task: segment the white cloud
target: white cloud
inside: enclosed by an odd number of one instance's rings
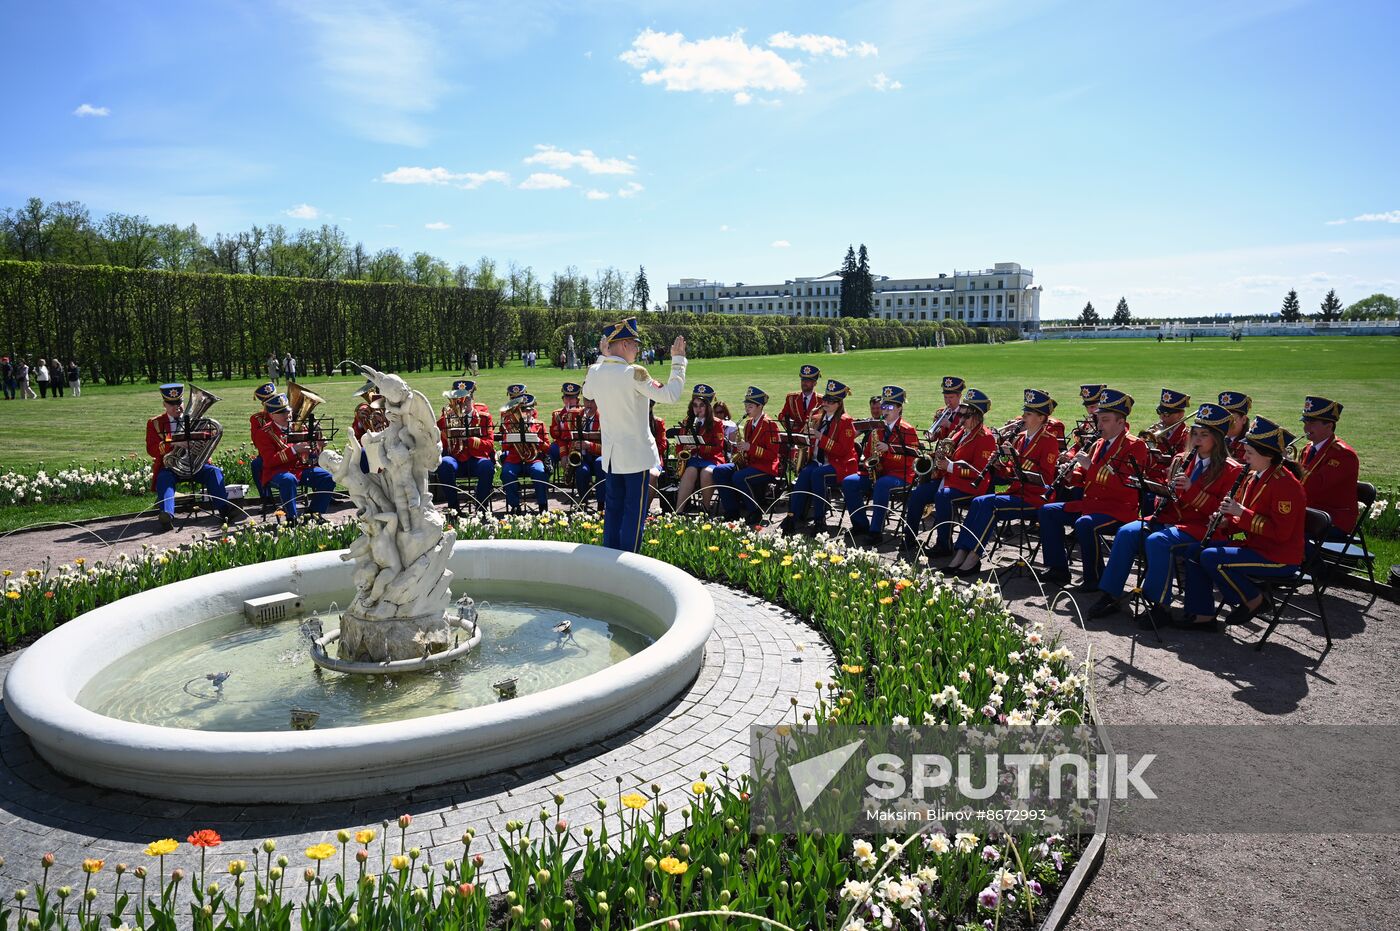
[[[641,193],[644,189],[642,184],[635,182],[628,182],[625,186],[617,191],[619,198],[629,198],[634,197]]]
[[[731,231],[731,227],[727,224],[722,224],[719,228],[719,232],[726,232],[726,233]]]
[[[560,189],[570,187],[571,183],[568,179],[558,174],[537,172],[528,176],[518,187],[523,190],[539,190]]]
[[[888,91],[896,91],[902,89],[903,85],[900,81],[891,79],[883,72],[879,72],[871,79],[871,86],[876,90],[881,92]]]
[[[1261,274],[1255,275],[1240,276],[1228,282],[1227,286],[1237,287],[1249,291],[1271,291],[1291,283],[1289,279],[1276,275]]]
[[[605,200],[611,197],[610,193],[595,189],[590,189],[585,192],[585,197],[589,200]]]
[[[1048,293],[1054,296],[1061,297],[1074,297],[1087,296],[1089,292],[1085,288],[1074,285],[1057,285],[1047,289]]]
[[[729,35],[689,41],[680,33],[662,33],[647,29],[637,35],[630,49],[619,56],[621,61],[641,71],[643,84],[661,84],[669,91],[693,91],[737,94],[751,89],[794,92],[802,90],[805,83],[796,63],[790,62],[771,50],[750,45],[744,41],[742,30]]]
[[[784,239],[780,239],[772,242],[771,245],[772,248],[790,248],[790,242]]]
[[[1343,247],[1334,247],[1328,250],[1333,254],[1339,254],[1344,255],[1349,254],[1349,250]]]
[[[1393,210],[1383,213],[1370,213],[1359,215],[1352,219],[1357,222],[1371,222],[1400,223],[1400,210]]]
[[[110,110],[106,107],[97,107],[85,102],[80,105],[73,111],[73,115],[80,117],[106,117],[110,115]]]
[[[424,224],[424,228],[428,230],[438,231],[450,229],[450,224],[442,221],[435,221]]]
[[[588,149],[583,149],[575,154],[550,145],[536,144],[536,153],[523,159],[525,164],[538,165],[558,171],[580,168],[590,174],[621,175],[633,174],[636,166],[623,159],[613,158],[601,158]]]
[[[1348,222],[1345,218],[1325,221],[1325,225],[1334,226],[1338,225],[1342,225]]]
[[[422,117],[434,111],[447,86],[437,73],[442,59],[435,27],[421,20],[421,14],[381,0],[307,0],[287,6],[310,25],[310,49],[322,72],[324,83],[335,97],[340,118],[361,135],[377,141],[416,146],[427,144],[430,130]]]
[[[738,91],[733,96],[733,100],[736,105],[746,105],[752,102],[752,95],[744,91]]]
[[[285,215],[293,218],[307,220],[316,220],[320,215],[320,211],[316,207],[303,203],[295,206],[288,210],[284,211]]]
[[[878,54],[878,48],[869,42],[860,42],[853,45],[845,40],[833,36],[813,34],[794,35],[789,32],[783,31],[770,36],[768,43],[770,47],[786,49],[798,49],[815,57],[827,55],[837,58],[844,58],[854,54],[861,58]]]
[[[506,172],[496,170],[454,173],[441,166],[432,168],[402,166],[380,176],[379,180],[385,183],[407,185],[420,184],[458,187],[464,189],[475,189],[486,183],[493,182],[508,184],[510,179]]]

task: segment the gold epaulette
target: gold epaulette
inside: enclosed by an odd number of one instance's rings
[[[648,371],[643,366],[637,365],[633,365],[633,376],[636,381],[641,382],[649,381],[651,377]]]

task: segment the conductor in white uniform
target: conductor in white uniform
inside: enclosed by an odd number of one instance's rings
[[[677,336],[671,347],[671,375],[666,385],[654,380],[642,366],[635,364],[639,348],[639,330],[635,316],[607,327],[599,344],[599,360],[589,367],[583,386],[582,397],[597,402],[601,435],[601,465],[606,475],[603,546],[634,552],[639,549],[643,526],[649,505],[649,472],[661,464],[650,425],[649,402],[669,403],[677,401],[683,392],[687,361],[685,337]]]

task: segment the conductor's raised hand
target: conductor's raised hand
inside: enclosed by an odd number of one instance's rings
[[[670,354],[674,357],[685,357],[687,345],[684,335],[678,335],[674,340],[670,349]]]
[[[598,346],[599,355],[608,355],[610,342],[609,338],[606,336],[601,337]]]

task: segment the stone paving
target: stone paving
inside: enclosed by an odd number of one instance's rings
[[[434,863],[463,855],[462,835],[469,826],[478,832],[471,851],[486,856],[485,870],[496,871],[504,864],[496,842],[508,819],[536,819],[543,808],[554,814],[554,795],[565,795],[563,816],[576,830],[597,822],[596,799],[608,799],[615,813],[618,793],[658,785],[675,818],[702,770],[714,781],[726,762],[733,777],[749,772],[749,726],[775,723],[792,714],[791,699],[812,706],[816,681],[832,677],[832,654],[817,633],[792,615],[746,594],[707,584],[716,606],[716,623],[700,672],[688,690],[663,711],[604,741],[506,772],[402,794],[316,804],[211,805],[164,801],[85,785],[56,773],[34,754],[27,739],[0,707],[0,895],[36,879],[42,854],[52,851],[58,860],[49,884],[81,883],[80,862],[89,856],[134,865],[147,861],[141,850],[152,840],[171,836],[182,842],[181,851],[167,859],[167,866],[198,867],[198,855],[182,841],[197,828],[217,829],[225,842],[210,863],[248,855],[265,838],[273,838],[296,866],[304,865],[303,848],[334,839],[339,828],[378,827],[406,812],[414,817],[406,838]],[[0,658],[0,684],[16,656]],[[397,837],[398,825],[391,825],[388,836]]]

